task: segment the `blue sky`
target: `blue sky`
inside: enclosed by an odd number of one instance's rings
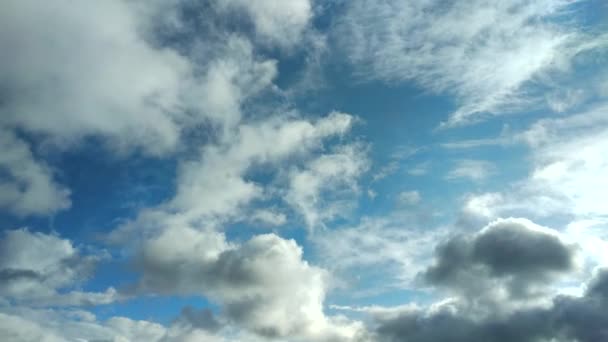
[[[0,5],[0,214],[0,339],[11,341],[446,341],[559,341],[596,342],[608,339],[606,307],[608,300],[608,209],[606,202],[608,163],[608,6],[600,0],[485,1],[333,0],[204,0],[74,2],[65,0],[46,2],[10,0]]]

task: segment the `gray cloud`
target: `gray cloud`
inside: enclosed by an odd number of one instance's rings
[[[423,342],[445,341],[464,342],[504,342],[519,341],[526,342],[555,341],[564,342],[574,340],[580,342],[596,342],[608,340],[608,313],[605,309],[606,297],[598,298],[597,288],[604,288],[608,274],[608,270],[602,269],[590,282],[590,288],[583,297],[560,296],[554,297],[549,308],[536,308],[519,310],[507,315],[491,315],[481,318],[473,318],[465,311],[442,309],[427,312],[419,309],[407,310],[391,317],[378,317],[376,332],[379,341],[396,341]]]
[[[176,321],[176,323],[180,323],[187,324],[198,329],[201,329],[215,333],[221,329],[224,324],[217,319],[211,310],[207,309],[197,310],[190,306],[188,306],[183,308],[180,315]]]
[[[494,221],[480,231],[470,236],[455,236],[437,248],[436,262],[421,275],[428,283],[460,292],[477,293],[480,297],[486,292],[493,293],[504,285],[512,297],[525,297],[535,294],[533,290],[555,276],[573,271],[575,264],[575,249],[561,240],[557,232],[537,225],[528,220],[511,218]]]

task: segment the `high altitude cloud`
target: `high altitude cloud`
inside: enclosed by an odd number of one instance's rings
[[[109,303],[117,299],[116,291],[111,287],[106,293],[94,293],[75,291],[67,291],[86,279],[92,274],[95,264],[101,257],[93,255],[81,255],[69,240],[65,240],[53,235],[34,233],[24,229],[5,231],[0,242],[0,297],[10,300],[36,306],[55,305],[66,305],[71,306]]]
[[[285,197],[286,201],[302,215],[309,229],[313,230],[318,227],[323,227],[323,221],[342,216],[349,210],[350,201],[341,201],[340,193],[350,193],[358,191],[357,179],[368,167],[365,148],[355,144],[343,146],[334,153],[324,154],[308,163],[304,169],[293,171],[289,177],[289,187]],[[331,200],[325,200],[326,195]]]
[[[473,0],[447,4],[442,1],[394,1],[390,0],[374,1],[363,0],[345,2],[345,11],[337,21],[334,34],[336,40],[363,78],[384,80],[392,82],[411,80],[434,92],[445,92],[455,95],[460,106],[452,115],[448,123],[455,124],[477,119],[484,114],[510,111],[529,101],[525,95],[525,87],[537,81],[539,76],[550,71],[562,69],[576,54],[597,44],[580,32],[575,25],[569,25],[559,19],[560,14],[570,10],[571,1],[555,0],[536,2],[517,0],[494,2]]]
[[[528,129],[503,135],[494,139],[463,142],[467,148],[490,144],[500,145],[525,144],[530,148],[532,163],[527,177],[509,185],[506,190],[500,192],[476,194],[467,198],[466,208],[469,215],[493,218],[503,215],[528,215],[532,217],[544,217],[557,214],[578,217],[601,217],[608,212],[607,208],[602,200],[603,194],[602,190],[608,186],[604,176],[608,171],[608,162],[604,152],[608,142],[608,106],[603,102],[585,111],[561,118],[547,118],[536,121]]]

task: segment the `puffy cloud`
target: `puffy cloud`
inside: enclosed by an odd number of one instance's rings
[[[267,195],[265,185],[248,179],[246,174],[256,167],[264,166],[269,170],[275,169],[283,170],[287,167],[282,162],[308,160],[314,152],[318,152],[323,146],[324,141],[332,137],[339,137],[347,133],[353,125],[354,117],[345,113],[333,112],[328,115],[315,121],[294,118],[274,117],[258,122],[240,124],[233,138],[228,141],[207,145],[202,148],[199,158],[181,163],[178,173],[176,195],[160,207],[143,210],[136,220],[123,226],[111,234],[111,240],[119,242],[129,238],[133,233],[138,234],[143,230],[160,230],[173,225],[183,225],[198,224],[204,219],[207,227],[241,218],[247,207],[253,200],[262,199]],[[329,161],[354,157],[355,152],[345,148],[343,154],[319,158]]]
[[[3,152],[0,156],[0,170],[4,175],[0,176],[0,207],[20,216],[35,214],[50,214],[70,206],[69,191],[53,181],[53,172],[48,166],[41,162],[36,161],[28,145],[17,137],[12,131],[0,129],[0,148]]]
[[[5,231],[0,242],[0,296],[15,301],[40,306],[51,305],[55,306],[62,305],[72,306],[98,304],[105,304],[116,300],[118,296],[113,288],[109,288],[105,293],[94,293],[75,291],[61,293],[57,291],[71,288],[91,275],[95,264],[101,257],[93,255],[81,255],[69,240],[65,240],[53,235],[34,233],[24,229]]]
[[[521,298],[528,302],[532,296],[540,299],[539,294],[542,289],[558,276],[575,271],[576,261],[575,247],[565,242],[556,231],[535,224],[528,220],[511,218],[494,221],[472,236],[455,236],[438,247],[436,262],[421,275],[430,284],[446,288],[459,293],[464,293],[475,301],[500,302],[508,298],[512,303]]]
[[[214,128],[219,127],[219,135],[231,130],[241,120],[241,103],[269,86],[276,75],[276,61],[256,57],[250,41],[229,32],[216,37],[210,34],[205,45],[210,49],[185,48],[187,55],[159,42],[158,32],[164,21],[156,19],[161,7],[167,13],[172,13],[183,4],[179,1],[168,4],[150,3],[145,11],[138,2],[114,0],[90,6],[63,0],[53,4],[29,1],[9,1],[0,15],[0,42],[5,48],[5,60],[0,67],[0,85],[2,89],[0,111],[1,146],[6,153],[0,161],[0,168],[9,175],[1,180],[0,206],[20,215],[49,214],[69,206],[68,191],[52,182],[52,174],[43,162],[36,161],[25,144],[11,133],[18,130],[53,148],[69,148],[88,137],[98,138],[114,152],[123,153],[136,149],[150,155],[173,153],[189,131],[208,123]],[[189,36],[187,45],[196,45],[197,40]],[[23,167],[17,174],[15,167]]]
[[[551,0],[535,3],[519,0],[503,1],[499,3],[473,0],[446,5],[443,1],[372,1],[362,0],[346,2],[345,11],[337,22],[333,34],[340,47],[364,78],[394,81],[412,80],[431,91],[451,93],[459,99],[459,107],[452,115],[448,123],[455,124],[477,119],[484,114],[511,111],[523,104],[530,102],[523,93],[526,86],[535,81],[543,74],[564,69],[576,55],[585,50],[597,47],[603,38],[596,39],[585,36],[576,26],[559,19],[560,14],[570,10],[571,1]]]
[[[465,311],[443,306],[433,310],[409,309],[387,315],[377,315],[377,337],[379,341],[400,341],[405,340],[415,342],[448,340],[453,341],[482,342],[525,341],[529,342],[544,341],[568,341],[593,342],[605,340],[608,336],[607,324],[608,316],[603,308],[605,298],[598,298],[596,288],[604,283],[606,271],[601,269],[590,283],[589,289],[583,297],[556,296],[549,307],[524,309],[505,315],[492,315],[482,318],[473,318]]]
[[[259,235],[240,245],[226,244],[221,233],[202,232],[187,228],[172,228],[159,236],[144,243],[137,261],[142,277],[139,284],[140,291],[170,294],[200,294],[221,303],[224,315],[231,321],[263,336],[274,337],[301,336],[317,339],[346,338],[354,333],[350,327],[334,324],[323,314],[323,304],[326,288],[326,272],[302,260],[302,251],[295,241],[283,239],[273,234]]]
[[[0,83],[4,91],[0,124],[39,134],[60,145],[76,141],[85,136],[100,136],[111,146],[122,150],[135,147],[152,154],[165,153],[174,149],[187,128],[209,120],[215,123],[232,125],[240,118],[240,103],[249,96],[269,85],[276,74],[275,61],[256,58],[249,40],[228,33],[217,40],[210,36],[208,44],[215,49],[208,51],[197,51],[195,56],[185,56],[170,48],[155,44],[153,10],[144,11],[134,2],[113,0],[85,8],[65,0],[52,5],[28,1],[10,1],[3,12],[1,42],[6,48],[7,58],[0,68]],[[111,30],[107,24],[110,19],[113,23]],[[161,5],[152,3],[151,8]],[[174,3],[168,7],[180,6]]]
[[[90,7],[63,1],[54,4],[40,3],[33,1],[10,1],[4,5],[0,40],[6,48],[7,57],[0,68],[0,82],[6,93],[0,110],[2,114],[2,124],[19,127],[31,132],[47,134],[61,142],[72,141],[88,134],[100,135],[115,139],[118,145],[135,145],[153,153],[159,153],[175,145],[179,136],[175,113],[180,108],[179,95],[182,78],[187,76],[190,66],[187,60],[168,49],[156,48],[144,40],[139,33],[140,20],[125,1],[110,1]],[[113,24],[110,29],[107,24],[110,20]]]

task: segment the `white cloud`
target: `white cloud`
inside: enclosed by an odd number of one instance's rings
[[[53,173],[49,167],[43,163],[36,161],[28,145],[11,132],[0,128],[0,148],[3,152],[0,156],[0,171],[4,173],[9,177],[0,177],[0,207],[20,216],[35,214],[50,214],[70,206],[69,191],[53,181]]]
[[[279,226],[283,225],[287,222],[287,218],[285,214],[271,210],[261,209],[256,211],[255,211],[252,217],[253,220],[261,223],[266,225],[275,226]]]
[[[110,240],[116,242],[127,241],[134,235],[140,235],[144,231],[162,230],[173,225],[204,225],[208,227],[236,220],[242,220],[253,200],[263,200],[273,195],[264,184],[247,179],[247,173],[257,167],[264,167],[268,170],[287,170],[291,162],[304,162],[321,149],[325,140],[334,137],[340,137],[349,131],[355,118],[345,113],[333,112],[328,115],[315,121],[294,118],[272,117],[259,122],[241,123],[232,139],[215,144],[203,146],[199,155],[193,160],[182,162],[178,171],[176,195],[158,207],[142,210],[134,221],[128,222],[110,234]]]
[[[239,207],[256,198],[260,198],[264,192],[262,186],[245,179],[245,173],[255,165],[272,165],[291,157],[303,156],[320,147],[324,139],[344,134],[351,128],[353,117],[343,113],[334,112],[314,122],[298,119],[293,120],[278,118],[270,119],[259,123],[243,124],[238,128],[238,133],[230,141],[218,146],[212,145],[203,148],[201,159],[182,164],[178,178],[178,187],[176,195],[168,205],[172,208],[184,211],[196,218],[204,216],[228,217],[237,215]]]
[[[52,182],[52,174],[44,163],[34,160],[26,145],[14,136],[13,130],[21,130],[46,147],[65,149],[72,147],[87,137],[96,137],[114,152],[125,153],[135,149],[151,155],[157,155],[175,152],[185,132],[206,122],[220,128],[219,132],[231,131],[241,119],[241,104],[251,96],[269,87],[276,74],[276,61],[257,58],[249,40],[228,33],[206,43],[210,49],[192,52],[197,56],[185,56],[168,47],[160,47],[152,40],[155,18],[154,9],[142,10],[138,3],[114,0],[88,5],[62,0],[53,4],[12,0],[3,5],[4,9],[0,15],[0,43],[4,48],[6,58],[0,66],[0,86],[3,90],[3,100],[0,106],[0,127],[3,137],[1,144],[6,153],[0,164],[0,168],[8,170],[10,178],[1,182],[0,205],[19,215],[52,213],[69,206],[68,191]],[[171,3],[166,9],[171,10],[179,4]],[[24,169],[17,174],[14,169],[18,165]],[[161,4],[149,4],[153,8]]]
[[[179,132],[176,114],[180,106],[179,93],[183,78],[187,78],[191,67],[188,61],[171,50],[155,48],[146,42],[139,33],[139,19],[129,5],[122,1],[109,1],[91,6],[64,1],[52,4],[26,0],[5,2],[1,20],[0,40],[5,48],[6,58],[0,67],[0,82],[9,95],[0,108],[3,125],[16,126],[32,132],[47,134],[59,143],[71,142],[88,134],[100,135],[116,140],[117,145],[138,146],[152,153],[160,153],[174,146],[179,138]]]
[[[485,179],[493,173],[495,169],[494,165],[490,162],[481,160],[464,159],[456,162],[456,166],[446,174],[445,178],[449,180],[460,179],[464,178],[473,181],[481,181]]]
[[[353,327],[334,324],[323,312],[323,301],[325,296],[327,275],[324,270],[310,265],[302,259],[302,249],[292,240],[285,240],[273,234],[259,235],[240,245],[226,243],[222,233],[202,232],[189,228],[173,227],[156,237],[144,242],[137,263],[143,273],[139,290],[170,294],[200,294],[219,302],[226,317],[235,324],[267,337],[303,336],[312,339],[343,339],[356,333]]]
[[[558,118],[541,119],[530,126],[527,130],[511,134],[508,144],[525,143],[531,148],[531,170],[528,177],[506,186],[507,190],[495,193],[480,194],[466,198],[465,211],[476,212],[487,217],[495,217],[503,215],[524,214],[534,217],[543,217],[559,215],[567,215],[582,218],[602,217],[608,214],[608,209],[602,200],[604,190],[608,185],[604,176],[608,171],[608,161],[603,152],[608,146],[608,121],[606,114],[608,109],[604,103],[579,114]]]
[[[414,281],[417,273],[422,270],[429,261],[432,255],[432,247],[446,232],[442,229],[423,230],[412,226],[406,226],[405,222],[413,222],[412,218],[405,216],[394,216],[383,218],[366,218],[358,226],[324,231],[314,236],[313,239],[318,257],[323,266],[343,276],[352,291],[371,290],[360,288],[355,279],[366,279],[370,277],[379,281],[380,287],[373,289],[381,291],[393,286],[415,288]]]
[[[332,153],[325,154],[309,162],[304,169],[292,172],[289,177],[289,187],[285,196],[285,200],[304,217],[305,222],[310,230],[324,226],[323,221],[342,216],[352,202],[348,199],[344,199],[343,194],[349,195],[359,191],[357,178],[368,169],[367,151],[364,147],[357,144],[342,146]],[[331,201],[325,198],[330,197]]]
[[[114,288],[110,288],[104,293],[98,293],[75,291],[59,291],[71,289],[91,276],[96,262],[100,259],[100,256],[90,255],[81,255],[69,240],[65,240],[53,235],[34,233],[24,229],[5,231],[0,243],[0,276],[2,280],[0,287],[0,296],[21,303],[37,306],[72,306],[96,304],[106,304],[119,299]]]
[[[551,0],[531,3],[527,1],[517,0],[490,2],[478,0],[464,1],[447,5],[441,1],[370,1],[363,0],[347,2],[346,11],[337,23],[334,35],[350,60],[363,77],[391,81],[413,80],[430,91],[454,94],[458,100],[459,107],[450,117],[448,124],[456,124],[479,119],[484,115],[516,110],[532,99],[526,98],[526,86],[539,81],[539,77],[552,71],[565,70],[573,57],[582,51],[597,47],[602,39],[595,40],[579,32],[575,24],[567,23],[559,19],[560,14],[570,10],[571,1]]]
[[[300,39],[309,22],[313,15],[310,0],[275,1],[271,0],[220,0],[217,5],[222,9],[226,10],[232,8],[242,10],[250,16],[261,43],[274,44],[285,47],[290,47],[296,44]]]

